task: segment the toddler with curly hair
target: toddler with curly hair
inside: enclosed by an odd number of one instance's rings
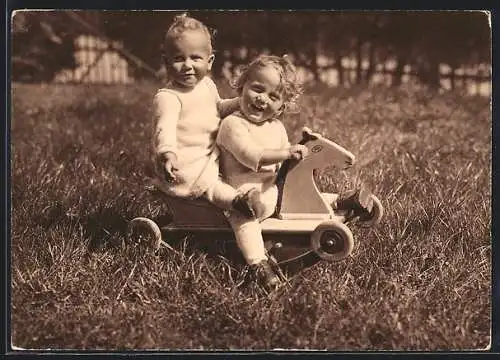
[[[255,188],[259,190],[250,194],[256,217],[248,219],[233,211],[229,214],[228,219],[233,229],[237,244],[252,272],[257,283],[267,290],[274,288],[279,284],[280,279],[270,262],[265,251],[260,222],[274,213],[278,196],[278,191],[275,181],[280,164],[287,159],[303,159],[307,154],[307,148],[300,144],[291,145],[288,140],[287,132],[279,117],[297,100],[301,90],[295,66],[285,57],[262,55],[250,63],[236,81],[235,86],[240,97],[240,109],[224,119],[218,132],[217,143],[221,152],[221,172],[225,181],[244,193]]]

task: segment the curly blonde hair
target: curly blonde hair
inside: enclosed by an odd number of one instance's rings
[[[207,43],[210,53],[214,52],[213,51],[213,38],[215,35],[215,30],[210,29],[202,22],[194,18],[187,15],[187,13],[182,13],[182,14],[175,16],[173,21],[165,33],[163,41],[163,51],[165,55],[168,51],[168,49],[172,42],[180,37],[184,32],[189,31],[200,31],[204,33],[207,37]]]
[[[261,67],[271,66],[277,70],[280,76],[281,80],[279,91],[283,92],[284,98],[284,108],[283,112],[289,112],[296,111],[298,107],[297,101],[303,92],[302,84],[299,80],[296,68],[292,63],[287,55],[281,57],[273,55],[260,55],[244,68],[239,76],[235,80],[231,82],[232,87],[241,95],[244,85],[253,71],[258,68]]]

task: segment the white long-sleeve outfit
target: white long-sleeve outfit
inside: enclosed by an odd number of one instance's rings
[[[289,146],[287,132],[280,120],[273,119],[260,124],[249,122],[241,113],[237,112],[224,119],[219,130],[217,141],[221,154],[221,171],[226,182],[241,191],[245,191],[256,187],[260,192],[258,202],[261,208],[259,213],[263,214],[257,219],[248,219],[234,211],[230,212],[228,219],[234,231],[237,243],[245,259],[248,264],[255,264],[266,258],[264,244],[260,225],[260,221],[272,215],[276,207],[278,192],[275,182],[279,164],[261,166],[260,162],[264,149],[280,149]]]
[[[157,176],[162,180],[162,189],[171,195],[180,197],[193,198],[203,196],[216,205],[224,209],[231,209],[231,202],[238,193],[234,188],[222,182],[219,177],[219,151],[215,142],[221,121],[221,117],[233,111],[238,105],[238,99],[221,100],[215,84],[209,77],[204,77],[193,89],[182,89],[169,86],[158,90],[154,98],[155,120],[154,149],[156,159],[166,152],[172,152],[176,154],[178,162],[178,170],[176,174],[176,181],[172,183],[165,181],[164,163],[155,160]]]

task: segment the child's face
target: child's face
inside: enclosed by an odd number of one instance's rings
[[[283,92],[279,90],[281,83],[280,73],[273,66],[264,66],[253,70],[249,76],[242,89],[240,106],[243,113],[248,120],[254,123],[262,123],[277,115],[282,109],[284,101]]]
[[[165,59],[168,73],[174,83],[185,88],[193,88],[211,69],[214,58],[209,45],[207,35],[200,31],[193,30],[184,32],[180,37],[171,42],[168,53]]]

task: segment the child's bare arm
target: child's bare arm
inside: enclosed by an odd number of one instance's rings
[[[283,126],[276,128],[276,137],[279,141],[281,148],[275,149],[264,149],[261,154],[261,157],[259,163],[259,167],[269,165],[279,164],[285,160],[289,159],[293,159],[300,160],[306,157],[308,153],[308,149],[303,145],[298,144],[294,145],[291,145],[288,139],[287,133],[285,128]]]
[[[223,118],[229,115],[239,109],[240,98],[238,97],[227,99],[221,99],[216,85],[213,80],[207,77],[205,82],[213,94],[215,98],[217,109],[220,117]]]
[[[288,147],[280,149],[264,149],[261,156],[259,163],[260,166],[276,164],[288,159],[293,159],[300,160],[307,156],[308,150],[306,146],[299,144]]]
[[[240,108],[239,104],[240,100],[239,96],[234,98],[228,99],[220,99],[217,103],[217,107],[219,114],[220,117],[223,118],[229,115]]]
[[[174,174],[177,169],[177,154],[176,156],[177,147],[176,130],[181,108],[180,101],[172,94],[164,91],[158,93],[155,97],[154,101],[156,122],[155,127],[155,133],[154,138],[155,146],[154,150],[159,161],[163,164],[167,178],[175,178]]]
[[[238,117],[230,116],[222,122],[217,139],[217,144],[227,150],[243,165],[257,172],[261,166],[277,164],[287,159],[292,158],[301,159],[307,155],[307,148],[303,145],[294,145],[290,146],[287,144],[281,148],[275,149],[269,149],[263,148],[249,136],[247,128],[243,125],[244,121],[239,120]]]

